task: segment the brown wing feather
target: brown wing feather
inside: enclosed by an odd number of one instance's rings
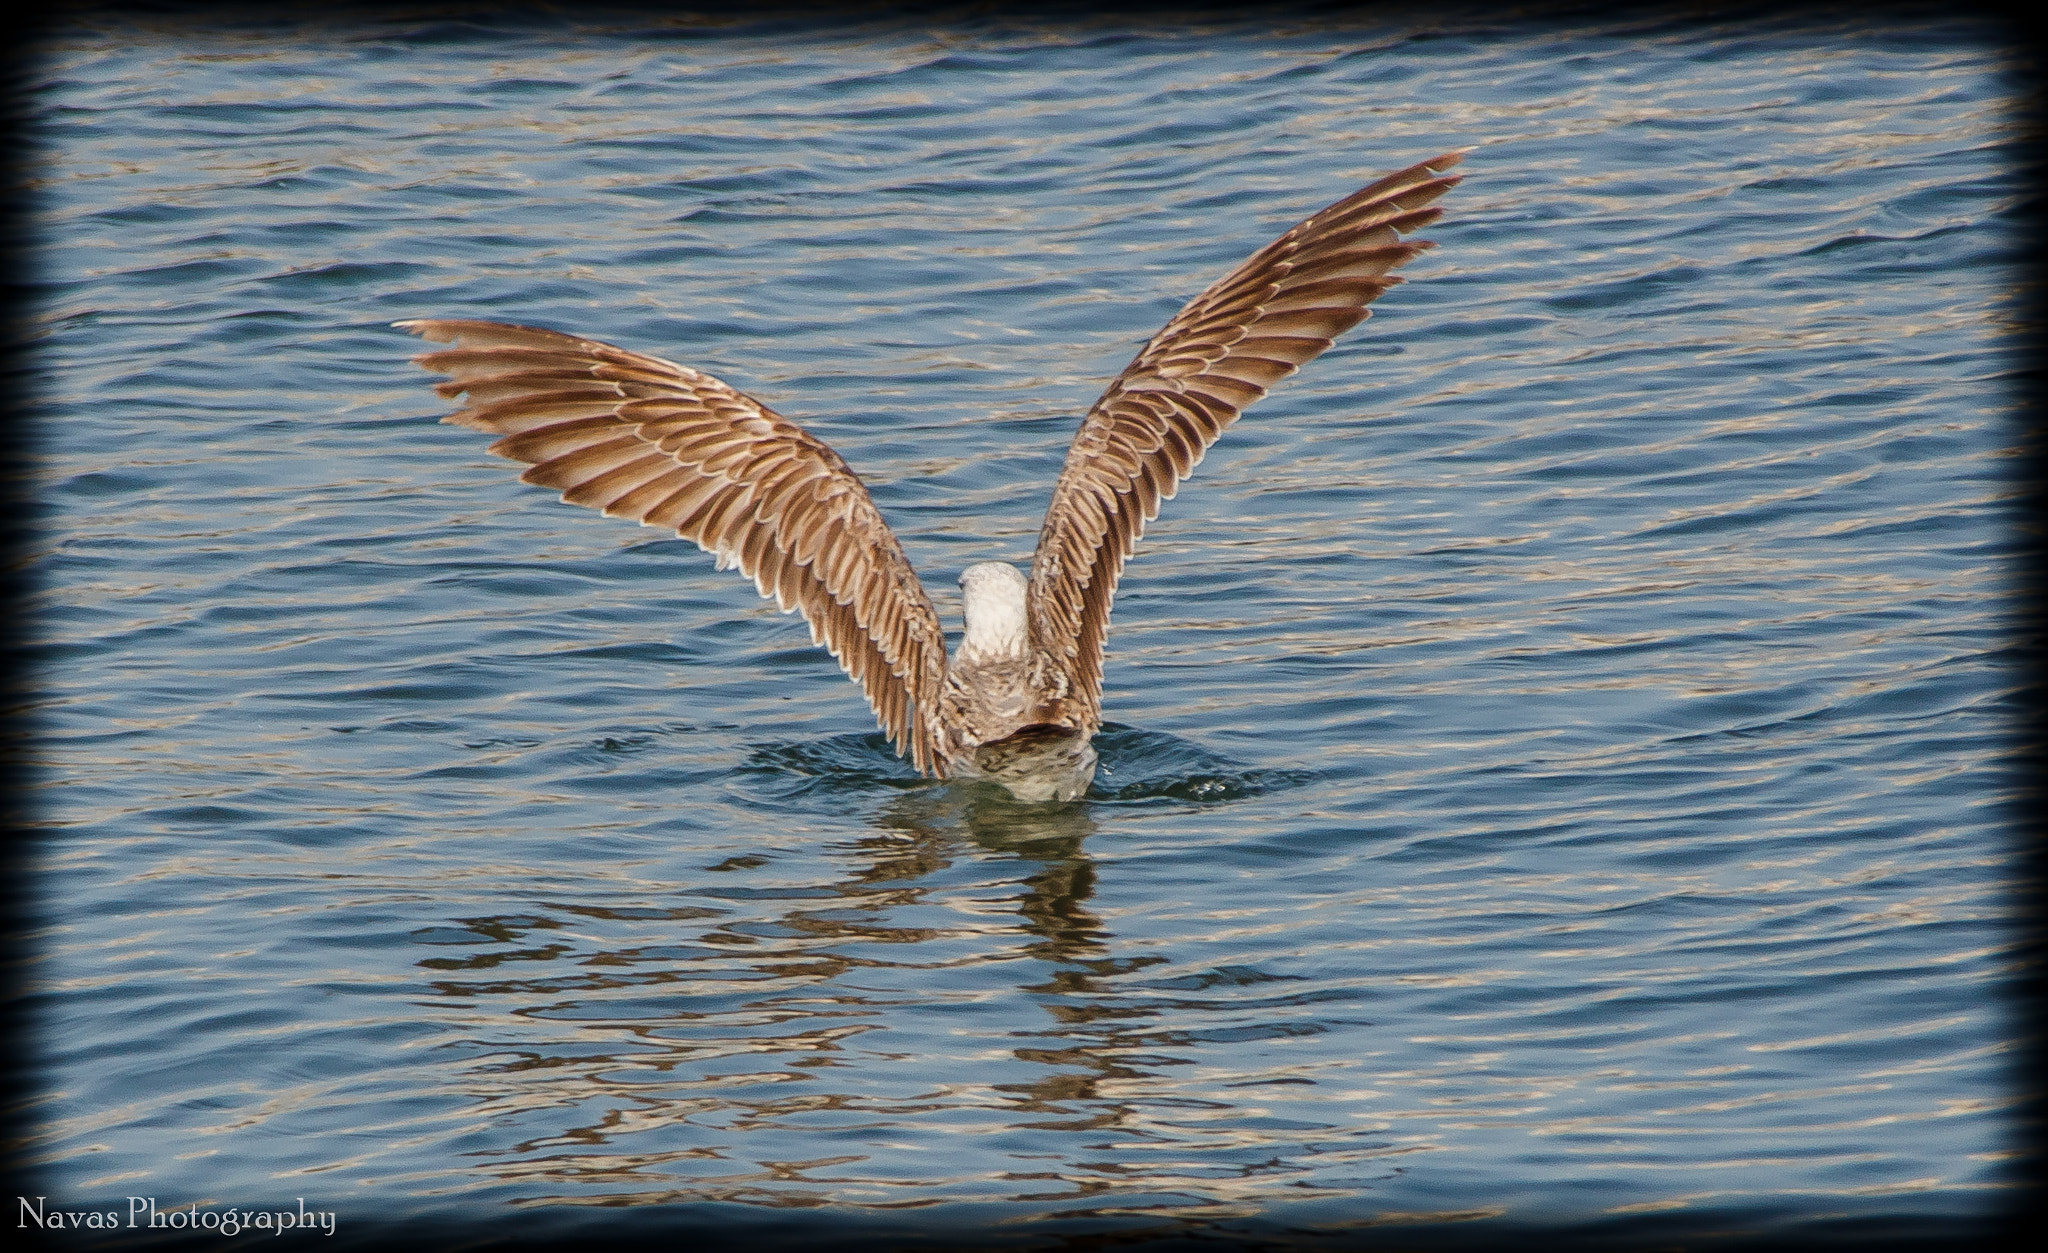
[[[944,633],[926,593],[860,480],[830,447],[752,399],[703,372],[594,341],[540,329],[480,321],[429,319],[394,324],[454,348],[416,357],[422,367],[451,376],[435,389],[446,398],[468,392],[467,406],[442,420],[501,435],[488,451],[529,464],[521,479],[560,490],[564,500],[678,532],[753,579],[762,595],[805,614],[813,635],[860,685],[890,738],[925,774],[943,774],[932,725],[945,670]]]
[[[1034,657],[1054,671],[1039,676],[1039,690],[1060,694],[1047,718],[1092,731],[1099,725],[1102,653],[1111,604],[1120,573],[1142,531],[1226,427],[1275,382],[1330,347],[1335,336],[1368,317],[1367,304],[1400,280],[1389,273],[1432,245],[1400,238],[1436,219],[1442,210],[1428,206],[1460,179],[1438,176],[1461,160],[1453,152],[1394,173],[1316,213],[1262,249],[1186,305],[1114,380],[1083,421],[1066,458],[1036,549],[1029,588]]]

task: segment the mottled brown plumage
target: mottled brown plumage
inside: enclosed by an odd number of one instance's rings
[[[1275,382],[1332,346],[1335,337],[1370,315],[1364,306],[1401,280],[1388,274],[1432,245],[1399,239],[1441,216],[1430,204],[1459,180],[1437,175],[1460,161],[1460,154],[1448,154],[1387,176],[1314,215],[1261,250],[1185,306],[1110,385],[1080,426],[1068,454],[1041,531],[1030,579],[1032,643],[1053,681],[1062,681],[1061,720],[1098,725],[1102,654],[1114,589],[1137,540],[1221,433]]]
[[[1335,337],[1367,316],[1366,305],[1399,280],[1389,273],[1431,245],[1401,239],[1441,214],[1430,204],[1459,180],[1441,173],[1461,159],[1450,153],[1390,175],[1319,212],[1268,245],[1185,306],[1112,383],[1081,424],[1054,490],[1028,579],[996,575],[988,562],[967,572],[968,636],[949,670],[940,620],[902,550],[855,473],[827,445],[750,397],[695,369],[554,331],[475,320],[423,319],[395,324],[453,348],[419,356],[419,365],[450,376],[436,391],[467,404],[443,420],[500,435],[488,451],[530,464],[521,479],[557,489],[566,501],[675,531],[738,568],[785,611],[795,610],[862,688],[890,739],[926,775],[986,775],[1029,800],[1076,797],[1095,768],[1086,740],[1099,727],[1103,645],[1116,584],[1138,538],[1219,435],[1275,382],[1330,347]]]

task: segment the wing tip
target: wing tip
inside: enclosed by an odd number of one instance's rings
[[[560,331],[518,323],[471,318],[412,318],[392,322],[388,325],[434,342],[453,344],[461,348],[466,337],[474,341],[468,346],[476,348],[505,347],[544,347],[574,351],[618,353],[624,351],[604,342]]]
[[[415,318],[395,321],[388,324],[392,327],[435,342],[451,342],[451,337],[438,336],[434,332],[445,320],[426,318]]]

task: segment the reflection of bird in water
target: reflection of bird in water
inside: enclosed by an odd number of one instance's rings
[[[1387,176],[1307,218],[1186,305],[1111,384],[1083,421],[1056,482],[1028,577],[1011,565],[985,561],[962,572],[965,636],[949,663],[939,618],[899,544],[853,471],[825,444],[760,403],[696,369],[553,331],[482,321],[427,319],[396,324],[455,348],[418,357],[423,367],[452,376],[436,388],[446,397],[468,392],[467,406],[443,420],[501,435],[489,451],[530,464],[522,479],[562,490],[564,500],[675,531],[751,577],[785,611],[802,610],[815,636],[862,686],[886,733],[925,775],[991,778],[1025,801],[1076,799],[1095,774],[1104,642],[1115,585],[1140,533],[1224,429],[1277,380],[1330,347],[1333,337],[1367,317],[1366,305],[1399,280],[1388,274],[1430,245],[1400,238],[1438,217],[1432,203],[1459,180],[1439,175],[1461,159],[1449,153]]]
[[[911,838],[914,848],[929,849],[963,832],[982,848],[1037,867],[1023,880],[1024,892],[1016,901],[1026,929],[1038,938],[1027,951],[1044,960],[1067,963],[1106,957],[1109,935],[1101,921],[1083,905],[1094,892],[1094,870],[1082,844],[1096,829],[1086,807],[1019,804],[999,793],[969,794],[927,789],[895,797],[874,819],[878,825]],[[923,864],[916,873],[929,875],[935,867]]]

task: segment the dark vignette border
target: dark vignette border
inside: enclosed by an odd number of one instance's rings
[[[1569,1229],[1500,1222],[1369,1228],[1299,1240],[1283,1226],[1247,1219],[1171,1233],[1044,1234],[1037,1240],[932,1221],[915,1236],[880,1232],[841,1212],[792,1210],[775,1223],[714,1212],[577,1205],[426,1222],[348,1214],[332,1247],[671,1249],[697,1253],[743,1248],[768,1253],[1059,1249],[1064,1253],[1128,1246],[1150,1253],[1212,1253],[1234,1249],[1580,1249],[1630,1252],[1802,1248],[1957,1250],[2017,1246],[2025,1229],[2048,1230],[2039,1184],[2048,1131],[2048,1100],[2034,1078],[2048,1072],[2041,963],[2048,952],[2048,536],[2048,434],[2042,385],[2048,352],[2048,280],[2039,261],[2048,238],[2048,132],[2048,17],[1984,0],[1916,4],[1749,0],[1611,4],[1590,0],[1396,0],[1392,3],[1123,0],[969,0],[899,4],[881,0],[606,1],[601,7],[558,0],[367,3],[339,0],[309,8],[241,1],[205,4],[153,3],[55,4],[0,20],[0,98],[7,196],[0,204],[0,374],[12,396],[11,456],[0,481],[0,785],[7,838],[0,860],[0,1163],[6,1174],[0,1205],[49,1191],[35,1160],[41,1077],[34,982],[38,939],[55,904],[37,892],[43,821],[36,795],[50,768],[37,752],[38,651],[30,605],[39,588],[42,509],[36,497],[40,424],[51,420],[39,391],[38,97],[48,39],[81,27],[154,33],[227,27],[289,38],[365,31],[442,43],[490,40],[507,32],[609,28],[661,43],[895,21],[968,31],[1020,20],[1087,27],[1103,35],[1214,22],[1355,22],[1380,34],[1405,25],[1411,39],[1619,18],[1665,33],[1699,23],[1785,22],[1803,14],[1875,25],[1932,12],[1984,21],[2025,66],[2008,86],[2016,132],[2010,149],[2032,191],[2020,212],[2025,249],[2012,288],[2023,293],[2008,354],[2015,514],[2008,619],[2017,666],[2013,753],[2012,967],[2023,1005],[2014,1192],[1996,1229],[1953,1230],[1935,1223],[1802,1223],[1795,1246],[1743,1228],[1758,1215],[1642,1215]],[[274,1236],[87,1241],[32,1229],[12,1234],[49,1247],[220,1249]]]

